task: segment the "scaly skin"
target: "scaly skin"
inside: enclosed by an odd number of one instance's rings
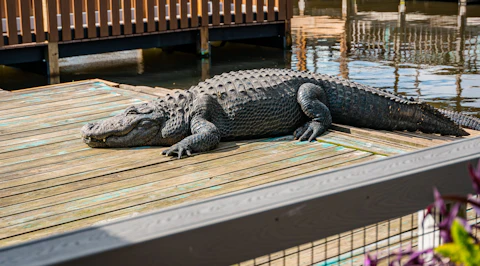
[[[428,104],[407,99],[382,90],[330,76],[282,69],[262,69],[226,73],[213,77],[183,92],[179,92],[151,102],[130,107],[124,113],[97,123],[85,125],[82,129],[83,140],[91,147],[126,147],[152,145],[171,146],[163,154],[180,156],[214,149],[221,140],[249,138],[290,134],[301,140],[312,140],[326,131],[332,122],[376,129],[420,131],[447,135],[464,136],[468,134],[455,123],[475,129],[480,130],[480,120],[463,114],[436,109]]]

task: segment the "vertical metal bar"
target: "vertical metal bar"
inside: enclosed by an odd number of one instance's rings
[[[177,10],[176,3],[177,5],[177,0],[169,0],[169,9],[170,25],[170,29],[177,29],[178,27],[177,14]]]
[[[198,27],[198,0],[190,0],[191,12],[191,27],[193,28]]]
[[[264,13],[263,8],[264,4],[264,0],[257,0],[257,9],[256,13],[257,13],[256,21],[259,22],[263,22],[264,20]]]
[[[124,34],[129,35],[127,34],[132,34],[132,27],[131,0],[123,0],[123,14]]]
[[[135,21],[136,27],[135,27],[137,35],[139,33],[143,33],[144,31],[144,27],[143,16],[144,18],[143,9],[143,0],[136,0],[135,3]]]
[[[74,6],[73,4],[74,10],[74,19],[75,39],[83,39],[84,37],[83,18],[83,0],[74,0]]]
[[[220,13],[219,4],[219,0],[211,0],[212,6],[212,25],[214,25],[215,26],[220,24]]]
[[[98,5],[99,18],[100,28],[100,37],[105,37],[109,35],[108,19],[107,6],[107,1],[109,0],[99,0]]]
[[[111,18],[112,30],[112,34],[113,36],[117,36],[120,35],[121,31],[120,26],[120,0],[112,0],[111,3]]]
[[[14,44],[18,44],[19,40],[18,39],[18,32],[16,20],[17,6],[17,1],[7,0],[6,3],[6,8],[8,31],[9,43],[10,45]]]
[[[166,20],[166,1],[164,0],[159,0],[158,10],[159,22],[159,30],[162,31],[166,30],[167,29]]]
[[[188,26],[188,16],[187,1],[189,0],[180,0],[180,27],[183,28],[187,28]]]
[[[231,24],[232,19],[231,12],[231,6],[232,0],[224,0],[224,7],[223,5],[224,11],[224,24],[227,25]]]
[[[51,42],[58,42],[59,39],[57,21],[57,5],[56,0],[48,0],[48,13],[47,11],[48,16],[48,20],[49,28],[48,26],[49,37],[48,41]]]
[[[239,24],[243,22],[242,2],[242,1],[243,0],[234,0],[235,2],[235,24]]]
[[[30,0],[22,0],[20,1],[21,7],[20,6],[21,13],[22,35],[22,43],[28,43],[32,42],[32,38],[30,20],[30,15],[31,11]]]

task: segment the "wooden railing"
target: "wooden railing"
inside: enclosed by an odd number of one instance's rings
[[[0,40],[0,48],[9,45],[51,42],[65,42],[76,40],[168,31],[182,29],[193,29],[201,27],[212,27],[224,25],[285,21],[292,16],[292,7],[291,0],[0,0],[0,29],[2,34]]]

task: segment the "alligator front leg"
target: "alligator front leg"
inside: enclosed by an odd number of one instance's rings
[[[168,149],[163,151],[162,154],[169,156],[173,154],[177,154],[179,159],[184,155],[191,156],[192,153],[202,152],[214,149],[218,145],[220,141],[220,133],[216,126],[202,117],[197,116],[192,119],[191,124],[192,135],[185,138],[179,142],[175,144]]]
[[[318,136],[324,133],[332,123],[332,117],[330,112],[325,103],[327,103],[327,99],[325,91],[320,86],[310,83],[301,84],[297,94],[297,100],[300,105],[302,110],[308,117],[312,119],[294,132],[294,137],[302,141],[308,139],[308,141],[312,141]]]
[[[211,121],[212,116],[216,115],[217,117],[222,109],[214,98],[208,95],[203,95],[193,101],[193,106],[194,114],[190,121],[190,129],[192,134],[172,146],[168,149],[162,152],[162,154],[169,156],[176,153],[180,159],[185,154],[189,156],[193,153],[203,152],[214,149],[220,142],[221,136],[219,129]]]

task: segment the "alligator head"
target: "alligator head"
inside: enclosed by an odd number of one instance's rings
[[[166,119],[163,111],[158,109],[152,102],[142,104],[129,107],[122,113],[107,119],[94,123],[88,123],[81,129],[83,141],[91,147],[99,148],[116,147],[128,147],[154,145],[163,145],[168,144],[162,137],[161,131]]]

